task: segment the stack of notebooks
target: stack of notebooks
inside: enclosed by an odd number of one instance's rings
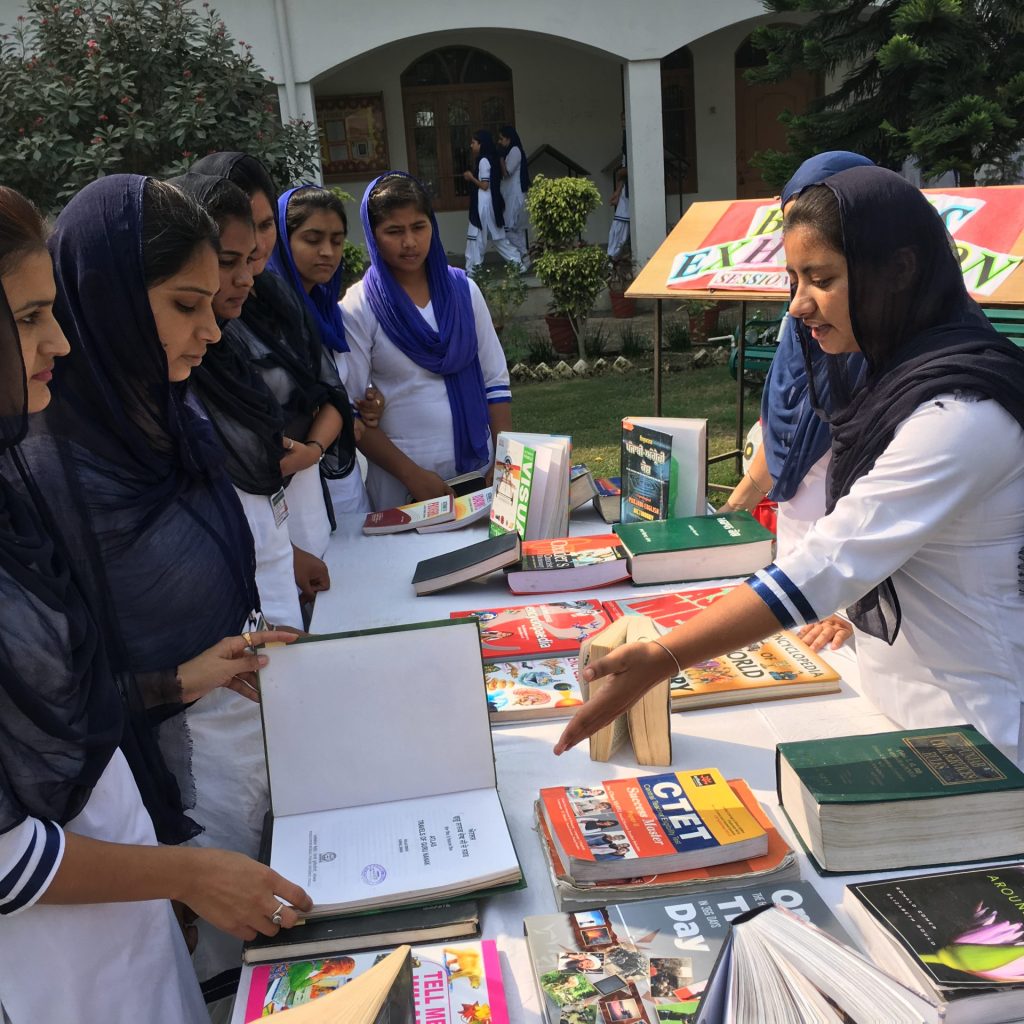
[[[723,886],[749,884],[756,879],[792,877],[796,860],[742,780],[725,780],[716,769],[699,769],[607,781],[595,786],[554,787],[541,790],[536,807],[537,825],[559,909],[603,905],[616,900],[683,894],[707,887],[709,879]]]

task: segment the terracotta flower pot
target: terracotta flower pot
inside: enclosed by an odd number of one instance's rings
[[[547,314],[545,319],[552,344],[556,352],[563,355],[575,355],[577,351],[577,342],[569,317]]]
[[[609,294],[611,302],[611,309],[613,317],[619,319],[627,319],[635,316],[636,308],[636,300],[632,298],[626,298],[624,291],[617,291],[609,289]]]

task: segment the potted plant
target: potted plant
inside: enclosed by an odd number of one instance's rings
[[[525,300],[527,295],[527,285],[523,272],[515,263],[507,262],[502,272],[495,266],[480,265],[474,270],[472,277],[480,289],[490,312],[496,333],[500,335],[508,321]]]
[[[689,317],[689,335],[692,343],[701,345],[706,343],[708,338],[716,328],[718,316],[718,303],[710,300],[692,299],[683,300],[682,307]]]
[[[363,246],[346,239],[343,250],[342,265],[341,292],[342,297],[352,285],[362,278],[369,264],[369,255]]]
[[[620,319],[632,318],[635,314],[636,308],[636,299],[625,297],[625,291],[633,279],[634,269],[631,254],[627,253],[611,261],[608,279],[608,286],[613,317]]]
[[[608,259],[603,247],[582,243],[581,237],[589,215],[601,206],[601,196],[595,184],[587,178],[569,177],[550,179],[538,174],[527,193],[526,202],[540,252],[532,265],[535,273],[552,294],[551,313],[546,320],[555,350],[584,357],[582,340],[586,321],[600,293],[605,286],[608,274]]]

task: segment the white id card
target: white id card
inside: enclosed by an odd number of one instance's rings
[[[269,497],[270,504],[272,509],[276,528],[280,528],[287,519],[289,513],[284,489],[283,487]]]

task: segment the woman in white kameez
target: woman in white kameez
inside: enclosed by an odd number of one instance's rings
[[[489,131],[479,130],[471,138],[471,151],[476,169],[464,171],[464,178],[473,188],[469,217],[465,270],[468,275],[482,265],[488,246],[492,241],[502,259],[522,269],[520,253],[508,238],[504,226],[504,204],[501,191],[502,174],[500,156]]]
[[[816,621],[844,607],[854,626],[862,689],[881,711],[907,729],[972,723],[1011,758],[1024,764],[1024,685],[1019,671],[1024,649],[1024,352],[998,335],[966,292],[955,250],[941,220],[921,192],[887,169],[857,166],[804,191],[785,214],[785,250],[793,290],[790,310],[826,354],[864,353],[867,377],[846,406],[831,413],[832,459],[827,482],[826,514],[809,528],[802,543],[686,624],[652,643],[627,645],[585,671],[591,676],[611,675],[611,681],[570,723],[555,749],[560,753],[612,718],[666,673],[749,644],[777,630]]]
[[[504,221],[506,236],[520,255],[520,260],[525,270],[530,264],[526,239],[526,223],[525,194],[529,187],[529,179],[526,154],[520,138],[513,125],[505,125],[501,129],[497,140],[502,151],[501,162],[502,176],[500,188],[504,204]]]

